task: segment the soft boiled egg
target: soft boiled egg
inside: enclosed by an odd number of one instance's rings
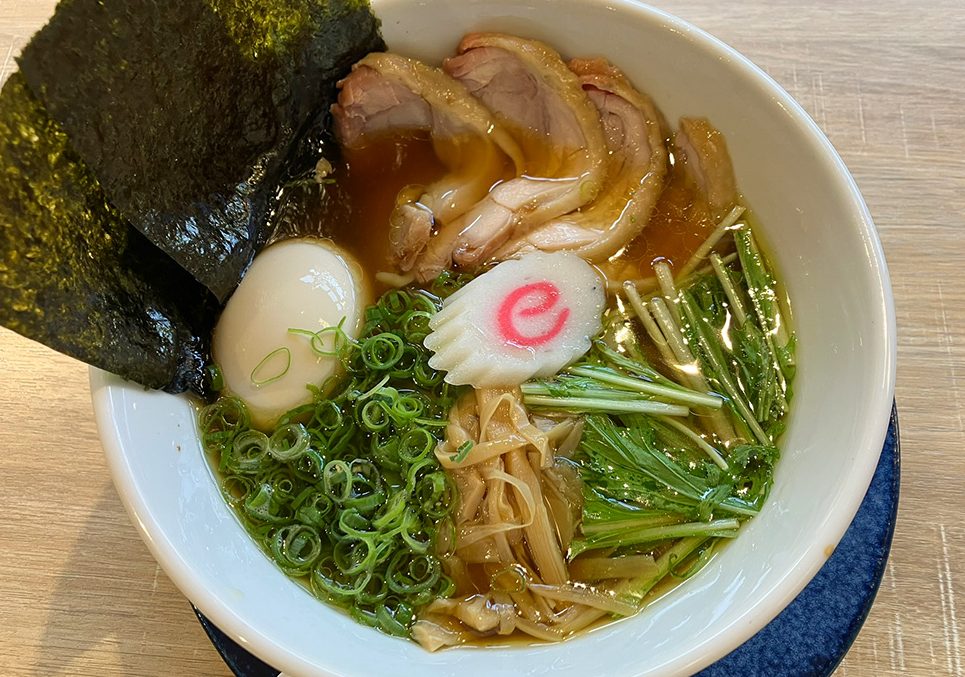
[[[336,331],[326,328],[339,327],[351,338],[357,337],[368,295],[361,268],[351,257],[328,240],[292,239],[270,245],[257,256],[226,306],[214,331],[212,350],[214,359],[221,369],[226,390],[247,403],[255,427],[269,429],[281,414],[313,399],[307,385],[320,386],[340,367],[339,357],[322,354],[334,350]]]

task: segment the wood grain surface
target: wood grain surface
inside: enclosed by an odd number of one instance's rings
[[[901,508],[891,559],[876,603],[861,634],[836,674],[849,677],[900,675],[965,675],[965,481],[965,160],[965,1],[953,0],[926,2],[894,0],[831,2],[668,0],[659,6],[701,26],[743,52],[780,82],[810,113],[828,135],[852,171],[875,218],[891,269],[899,325],[898,398],[903,455]],[[0,647],[0,675],[229,675],[194,618],[190,606],[159,569],[131,525],[111,484],[93,424],[86,367],[0,328]],[[14,56],[54,10],[53,0],[0,0],[0,78],[15,68]]]

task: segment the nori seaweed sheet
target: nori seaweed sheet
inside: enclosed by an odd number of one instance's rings
[[[127,223],[108,202],[96,179],[71,148],[64,129],[47,115],[41,103],[32,95],[20,73],[10,76],[0,94],[0,324],[64,353],[148,386],[175,392],[203,389],[202,371],[207,359],[210,332],[218,312],[218,303],[207,290]]]
[[[364,0],[63,0],[49,24],[35,36],[18,61],[29,84],[54,119],[63,124],[72,144],[100,181],[109,199],[129,221],[223,301],[232,292],[256,252],[270,236],[279,187],[285,181],[300,139],[319,131],[335,94],[335,84],[363,54],[384,48],[376,19]]]

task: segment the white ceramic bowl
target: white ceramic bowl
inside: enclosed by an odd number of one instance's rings
[[[192,406],[184,398],[148,391],[97,371],[90,378],[97,421],[118,491],[152,552],[180,590],[233,639],[269,663],[294,675],[517,675],[674,675],[695,672],[740,645],[793,599],[825,561],[850,522],[866,490],[881,449],[893,395],[895,360],[894,311],[885,263],[870,216],[847,169],[816,125],[776,83],[732,49],[684,22],[630,0],[372,0],[390,49],[436,62],[453,51],[461,35],[471,30],[501,30],[546,40],[566,55],[605,55],[626,71],[638,87],[650,93],[671,121],[683,114],[706,115],[726,134],[741,188],[756,212],[792,302],[799,343],[799,365],[793,408],[773,491],[767,507],[706,569],[638,616],[555,645],[507,649],[455,649],[434,654],[363,627],[321,603],[286,578],[257,548],[223,502],[199,446]]]

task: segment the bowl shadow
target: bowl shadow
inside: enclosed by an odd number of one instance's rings
[[[92,510],[77,532],[75,542],[49,598],[47,615],[36,660],[31,667],[35,675],[77,675],[78,660],[84,659],[103,667],[115,667],[122,674],[196,674],[219,675],[228,674],[215,653],[206,650],[206,637],[194,622],[189,622],[183,598],[157,564],[130,523],[113,486],[105,483]],[[196,646],[196,650],[186,656],[185,646]]]

